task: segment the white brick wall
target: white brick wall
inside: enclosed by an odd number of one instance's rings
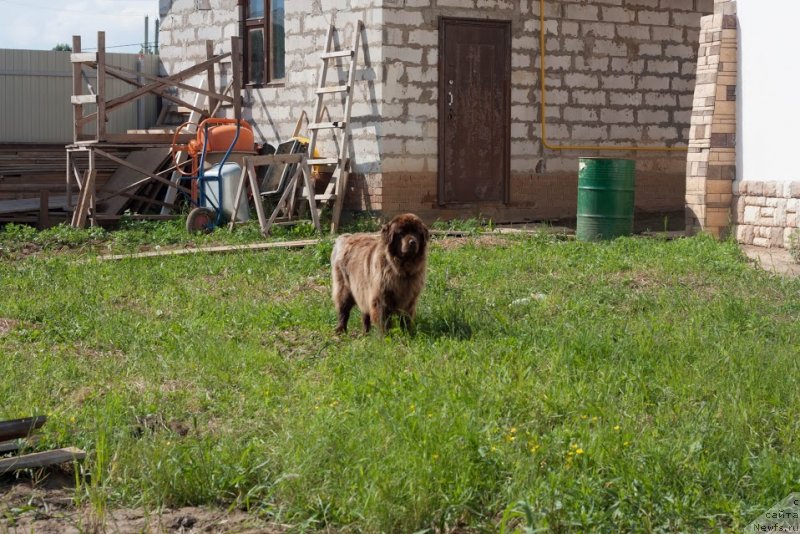
[[[334,17],[344,45],[350,44],[356,19],[364,20],[368,64],[361,54],[352,125],[366,132],[355,140],[355,169],[362,172],[435,170],[438,110],[438,21],[441,16],[511,20],[512,28],[512,166],[516,172],[555,171],[578,155],[545,150],[540,142],[539,0],[294,0],[286,2],[287,78],[281,86],[246,90],[247,116],[257,124],[258,136],[272,144],[286,139],[302,109],[311,113],[320,62],[318,58],[328,21]],[[679,145],[687,143],[694,80],[696,40],[700,17],[713,9],[712,0],[546,0],[545,7],[548,138],[554,143]],[[238,33],[236,0],[211,0],[212,11],[195,11],[194,0],[162,1],[162,59],[168,73],[205,58],[204,39],[215,40],[215,49],[227,49],[229,36]],[[334,117],[340,111],[338,105],[329,106]]]

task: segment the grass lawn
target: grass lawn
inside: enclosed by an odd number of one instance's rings
[[[329,294],[329,242],[301,250],[183,256],[102,262],[93,259],[99,251],[181,243],[180,225],[136,225],[115,234],[57,229],[40,234],[12,226],[0,232],[0,317],[11,325],[0,332],[0,420],[49,413],[42,445],[79,446],[88,452],[75,499],[100,511],[117,506],[157,507],[203,504],[237,507],[303,529],[403,532],[431,529],[586,531],[736,531],[800,486],[800,388],[795,387],[800,368],[800,281],[773,277],[748,265],[735,244],[701,237],[671,241],[628,237],[600,245],[565,241],[546,235],[434,240],[415,334],[360,335],[357,313],[351,319],[349,336],[334,337],[335,315]],[[232,236],[221,230],[204,241],[255,239],[245,230]]]

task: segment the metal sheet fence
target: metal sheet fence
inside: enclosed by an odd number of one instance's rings
[[[72,72],[69,52],[7,49],[0,49],[0,143],[68,143],[72,141],[72,107],[70,103],[72,92]],[[140,129],[154,126],[157,117],[156,96],[150,95],[110,113],[107,128],[109,132],[122,133],[129,129]],[[139,62],[141,72],[151,75],[159,75],[159,58],[155,55],[115,54],[108,53],[106,58],[109,64],[136,70]],[[106,87],[107,97],[113,98],[130,91],[133,86],[120,80],[108,79]],[[88,84],[96,86],[95,72],[85,68],[84,93]],[[94,106],[84,105],[84,114],[94,112]],[[88,126],[85,133],[93,133],[94,127]]]

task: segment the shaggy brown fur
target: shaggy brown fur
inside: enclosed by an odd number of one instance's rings
[[[425,283],[427,248],[430,233],[420,218],[411,213],[397,216],[384,226],[379,234],[344,234],[336,239],[331,257],[332,275],[332,295],[338,314],[337,333],[345,332],[351,309],[356,305],[361,311],[364,330],[368,332],[372,324],[377,325],[383,333],[388,327],[393,314],[399,315],[402,328],[406,329],[415,316],[417,301]]]

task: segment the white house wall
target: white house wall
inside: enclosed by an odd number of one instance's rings
[[[800,70],[795,66],[797,45],[796,22],[800,16],[800,3],[795,0],[737,0],[739,39],[739,71],[737,93],[737,170],[734,192],[737,196],[734,218],[737,238],[743,243],[764,246],[786,246],[789,242],[789,236],[798,229],[798,214],[800,210],[800,171],[797,163],[800,138],[797,126],[800,122],[800,109],[797,105],[797,88],[800,84]]]

